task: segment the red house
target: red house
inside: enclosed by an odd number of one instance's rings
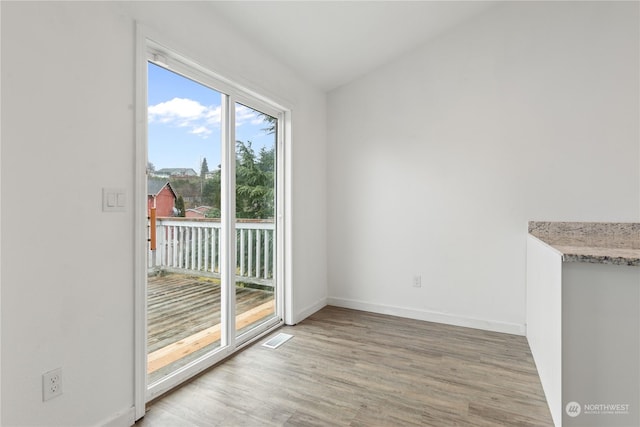
[[[156,207],[156,217],[171,217],[176,215],[175,202],[177,197],[168,180],[161,178],[155,178],[151,177],[147,179],[148,193],[148,208],[149,212],[152,207]]]

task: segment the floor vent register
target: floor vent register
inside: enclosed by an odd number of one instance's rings
[[[279,333],[262,344],[263,346],[268,348],[275,349],[277,348],[286,342],[294,336],[289,334],[283,333]]]

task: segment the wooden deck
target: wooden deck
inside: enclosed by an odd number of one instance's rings
[[[221,292],[219,280],[210,278],[180,274],[166,274],[148,277],[147,311],[148,321],[148,371],[150,384],[175,369],[187,363],[219,345],[220,341]],[[274,303],[273,292],[246,288],[236,288],[236,329],[241,330],[274,313]]]

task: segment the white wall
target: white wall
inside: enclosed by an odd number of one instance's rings
[[[329,303],[508,332],[523,333],[525,321],[525,246],[528,220],[603,221],[636,221],[640,220],[639,42],[638,3],[580,2],[506,2],[447,32],[417,50],[328,94]],[[422,288],[412,288],[412,275],[422,274]]]
[[[89,425],[102,423],[130,409],[133,404],[133,353],[134,281],[133,213],[101,213],[101,187],[124,187],[131,198],[134,186],[135,19],[176,41],[186,55],[254,89],[278,96],[292,107],[294,119],[293,148],[293,258],[294,314],[298,317],[326,300],[326,195],[325,95],[249,44],[212,14],[205,3],[27,2],[2,2],[2,181],[1,304],[2,344],[2,425]],[[43,404],[41,397],[41,373],[61,366],[63,370],[64,395]]]

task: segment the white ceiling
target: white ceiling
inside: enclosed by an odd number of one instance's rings
[[[254,43],[296,71],[304,78],[326,91],[336,88],[418,47],[448,28],[456,25],[496,4],[495,1],[451,1],[444,1],[216,1],[209,3],[217,15],[222,17]]]

